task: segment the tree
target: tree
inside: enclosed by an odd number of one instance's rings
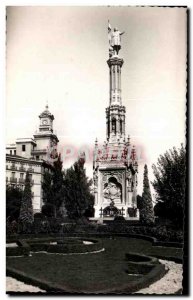
[[[55,162],[54,160],[54,167],[52,175],[52,182],[53,200],[53,204],[56,206],[57,210],[60,208],[64,201],[64,176],[63,167],[63,163],[61,159],[61,155],[59,153],[58,158]]]
[[[22,199],[21,204],[19,219],[19,221],[22,226],[22,230],[23,232],[27,232],[31,230],[31,226],[33,222],[33,213],[32,198],[31,185],[31,181],[30,177],[29,172],[26,172],[25,185]]]
[[[54,162],[52,166],[50,166],[50,171],[45,171],[42,185],[43,193],[43,198],[44,204],[45,204],[44,208],[44,212],[48,210],[49,210],[51,206],[50,206],[51,204],[54,209],[54,217],[57,214],[64,201],[64,177],[63,179],[64,173],[62,169],[63,168],[63,164],[61,160],[61,155],[59,154],[57,158]],[[47,204],[49,209],[45,208],[45,207]]]
[[[79,157],[78,161],[74,163],[74,164],[71,168],[67,169],[65,173],[64,186],[65,205],[67,212],[68,216],[72,219],[79,219],[84,216],[85,213],[89,206],[92,202],[93,197],[90,192],[90,187],[92,184],[92,180],[88,179],[85,173],[84,165],[85,161],[84,157],[82,156],[83,157]]]
[[[88,196],[88,206],[86,210],[85,211],[84,216],[88,218],[90,217],[94,217],[94,196],[91,192],[91,190]],[[93,180],[89,181],[92,182],[92,181]]]
[[[45,171],[43,177],[42,187],[43,193],[43,201],[46,205],[46,203],[52,204],[53,200],[53,196],[52,183],[52,175],[50,171]]]
[[[181,148],[177,149],[174,147],[158,158],[157,166],[153,164],[153,170],[155,179],[152,184],[156,192],[156,199],[155,212],[157,216],[165,218],[171,220],[174,225],[178,227],[183,228],[184,211],[185,195],[186,183],[185,185],[186,173],[186,152],[182,143]]]
[[[142,209],[143,205],[143,201],[142,196],[138,195],[137,196],[137,207],[139,210]]]
[[[148,176],[148,169],[146,164],[144,167],[144,173],[143,186],[142,201],[141,205],[142,207],[140,211],[140,219],[142,223],[146,224],[150,224],[154,223],[154,213],[152,200],[150,188]]]
[[[14,187],[7,185],[6,188],[6,218],[9,218],[10,221],[14,221],[13,220],[17,221],[19,217],[21,204],[23,193],[22,189],[16,186]]]

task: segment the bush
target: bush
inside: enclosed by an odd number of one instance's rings
[[[34,214],[34,219],[39,219],[43,220],[48,219],[46,217],[43,213],[39,212]]]
[[[49,246],[49,244],[47,243],[30,243],[30,245],[31,251],[36,252],[43,251],[47,251],[47,250]]]
[[[6,256],[24,256],[22,255],[28,256],[29,254],[29,249],[24,247],[19,247],[9,248],[10,247],[6,248]]]
[[[78,239],[74,238],[66,238],[62,240],[60,240],[56,243],[59,245],[74,244],[82,244],[82,241]]]
[[[53,218],[49,219],[50,232],[51,231],[53,233],[59,233],[61,228],[61,223],[59,219],[56,218]]]
[[[45,216],[42,218],[37,217],[34,219],[33,228],[33,232],[37,234],[38,233],[49,233],[50,231],[50,226],[49,222]]]
[[[125,223],[117,222],[113,222],[105,226],[103,225],[98,225],[97,230],[98,233],[107,233],[111,234],[115,233],[136,234],[154,237],[158,240],[161,241],[175,242],[179,242],[179,243],[183,242],[183,232],[181,231],[177,231],[170,227],[164,226],[149,226],[145,225],[135,226],[131,226],[124,222]]]
[[[30,250],[30,246],[23,240],[18,240],[17,243],[19,247],[12,247],[14,248],[7,247],[6,250],[6,256],[16,256],[27,255],[25,256],[29,255]]]
[[[54,217],[55,215],[55,211],[56,209],[54,205],[50,203],[47,203],[43,205],[42,208],[42,214],[46,216],[47,217]]]
[[[115,216],[114,221],[115,222],[126,222],[125,218],[122,216]]]

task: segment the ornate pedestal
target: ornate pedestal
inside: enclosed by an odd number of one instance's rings
[[[95,218],[111,218],[117,216],[122,216],[128,219],[138,219],[138,214],[136,198],[137,194],[136,188],[137,186],[137,173],[136,171],[137,165],[136,161],[131,160],[129,164],[126,164],[125,159],[119,160],[117,158],[113,159],[107,158],[106,160],[103,158],[98,156],[98,161],[96,158],[95,164],[94,177],[95,199],[95,203],[94,207],[95,211]],[[99,148],[98,150],[99,154],[100,152]]]

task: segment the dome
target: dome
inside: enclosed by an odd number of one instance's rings
[[[54,119],[54,117],[50,112],[48,108],[48,103],[45,107],[45,110],[40,114],[39,118],[48,117],[52,119],[53,121]]]

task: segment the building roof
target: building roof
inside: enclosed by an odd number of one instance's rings
[[[13,144],[8,144],[6,145],[6,149],[16,149],[16,144],[14,143],[15,144],[11,143]]]
[[[44,166],[42,167],[47,167],[52,169],[53,167],[50,163],[44,160],[38,160],[26,158],[18,155],[14,155],[6,154],[6,161],[10,160],[13,161],[26,163],[33,164],[38,164]]]
[[[36,145],[36,143],[34,139],[30,138],[17,138],[16,140],[16,144],[21,143],[31,143],[35,145]]]
[[[46,105],[45,109],[39,116],[39,118],[48,117],[53,120],[54,120],[54,117],[50,112],[48,108],[48,105]]]
[[[22,162],[32,164],[36,163],[34,164],[42,164],[43,162],[43,161],[32,159],[26,158],[18,155],[14,155],[6,154],[6,161],[8,160]]]

